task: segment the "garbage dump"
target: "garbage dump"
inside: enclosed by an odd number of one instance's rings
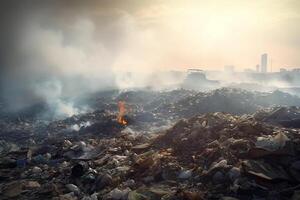
[[[191,117],[200,113],[215,112],[224,112],[241,115],[244,114],[250,114],[256,111],[267,107],[276,106],[300,106],[300,102],[298,97],[285,93],[279,91],[275,91],[270,93],[258,92],[252,92],[244,90],[231,88],[222,88],[208,92],[200,92],[193,94],[191,94],[187,97],[180,99],[176,102],[161,106],[155,109],[160,113],[167,114],[173,114],[177,117]]]
[[[268,92],[255,92],[234,88],[223,88],[205,92],[199,92],[191,90],[180,89],[168,91],[162,91],[140,90],[123,92],[119,94],[111,92],[109,98],[106,91],[105,94],[105,100],[101,97],[94,97],[88,102],[98,109],[116,110],[118,105],[110,103],[112,102],[125,101],[130,108],[132,114],[137,114],[141,119],[145,119],[151,120],[152,116],[165,118],[166,117],[176,118],[178,119],[191,117],[195,115],[210,112],[225,112],[238,115],[247,114],[251,114],[259,110],[276,106],[300,106],[300,98],[289,94],[278,91]]]
[[[300,128],[300,108],[295,106],[291,106],[293,107],[273,107],[261,110],[254,114],[256,119],[266,122],[280,125],[285,127],[296,128]]]
[[[264,93],[253,93],[240,90],[222,89],[206,93],[195,93],[194,91],[180,90],[165,92],[154,92],[155,98],[142,100],[144,93],[137,102],[139,92],[130,92],[118,94],[103,108],[64,119],[47,122],[30,118],[14,118],[4,117],[0,119],[1,136],[0,143],[0,199],[72,199],[94,200],[98,199],[111,200],[155,200],[250,199],[298,199],[300,192],[300,131],[294,122],[298,117],[298,109],[293,96],[287,96],[286,105],[293,105],[288,107],[276,106],[276,102],[270,102],[270,107],[261,110],[257,99],[267,98]],[[119,122],[118,102],[123,101],[127,109],[122,111],[122,118],[127,124]],[[226,110],[234,105],[225,103],[229,97],[240,102],[236,110]],[[217,106],[224,102],[223,108]],[[205,107],[211,102],[211,107]],[[289,121],[293,125],[287,125]]]

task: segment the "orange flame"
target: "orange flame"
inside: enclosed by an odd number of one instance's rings
[[[123,125],[127,125],[127,122],[124,118],[124,116],[126,112],[125,102],[124,101],[120,101],[118,102],[119,112],[117,118],[118,123],[122,124]]]

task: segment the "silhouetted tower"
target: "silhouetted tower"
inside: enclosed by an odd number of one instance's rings
[[[267,71],[267,62],[268,56],[265,52],[265,54],[262,54],[261,57],[261,71],[262,73],[266,73]]]

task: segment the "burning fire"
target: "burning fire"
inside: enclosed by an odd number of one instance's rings
[[[124,101],[120,101],[118,102],[119,112],[117,118],[118,123],[122,124],[123,125],[127,125],[127,122],[124,118],[124,116],[126,112],[125,102]]]

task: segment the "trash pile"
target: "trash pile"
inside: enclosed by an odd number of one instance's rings
[[[259,110],[276,106],[300,106],[300,98],[289,94],[278,91],[270,92],[256,92],[233,88],[223,88],[205,92],[199,92],[191,90],[179,89],[168,91],[139,90],[125,91],[119,91],[115,90],[99,92],[92,95],[83,97],[71,103],[81,105],[89,108],[87,114],[97,111],[118,112],[118,101],[124,101],[129,110],[131,115],[140,126],[145,126],[145,130],[156,125],[147,126],[152,122],[165,122],[161,124],[168,124],[165,119],[173,121],[183,118],[189,118],[195,115],[211,112],[223,112],[240,115],[247,114],[252,114]],[[44,115],[38,112],[44,112],[48,109],[47,106],[41,103],[27,109],[21,112],[9,117],[5,109],[0,109],[0,120],[5,118],[11,121],[12,119],[17,120],[44,120],[40,117]],[[52,121],[57,119],[53,117]]]
[[[289,94],[278,91],[270,92],[272,93],[256,92],[252,92],[240,89],[230,88],[220,88],[222,89],[217,89],[210,92],[201,92],[194,94],[192,94],[185,98],[180,99],[172,103],[155,108],[156,113],[163,113],[163,115],[171,115],[175,117],[183,118],[188,118],[198,114],[201,114],[211,112],[223,112],[240,115],[245,114],[251,114],[259,110],[267,107],[280,106],[300,106],[300,98]]]
[[[256,92],[233,88],[223,88],[205,92],[199,92],[190,90],[180,89],[169,91],[155,91],[147,90],[125,91],[120,93],[112,92],[111,93],[105,92],[104,97],[99,94],[99,98],[95,97],[89,101],[93,108],[99,110],[117,111],[117,102],[124,101],[130,110],[130,114],[135,121],[135,124],[138,125],[137,129],[142,130],[148,130],[154,127],[165,126],[183,118],[189,118],[199,114],[202,114],[212,112],[224,112],[237,115],[250,114],[260,110],[277,106],[300,106],[300,98],[289,94],[278,91],[270,92]]]
[[[76,199],[93,200],[97,199],[116,200],[162,200],[240,199],[298,199],[300,192],[300,134],[298,129],[286,128],[258,121],[253,115],[237,116],[218,112],[199,115],[186,120],[180,120],[173,127],[155,134],[141,134],[130,131],[130,127],[122,126],[111,135],[106,135],[93,133],[88,137],[84,134],[78,134],[55,137],[46,134],[44,140],[34,141],[34,136],[30,145],[17,145],[1,139],[0,160],[0,185],[1,199]],[[71,124],[71,119],[66,120]]]
[[[176,162],[169,162],[173,169],[177,169],[177,179],[184,179],[185,189],[195,189],[205,199],[223,199],[229,196],[233,199],[282,199],[299,198],[297,190],[299,190],[300,176],[299,160],[300,134],[299,129],[291,129],[279,127],[257,121],[252,115],[237,116],[221,113],[211,113],[203,115],[197,116],[187,120],[181,120],[172,128],[156,138],[153,144],[161,149],[169,149],[175,157]]]
[[[98,93],[99,97],[95,97],[88,102],[96,109],[113,110],[117,110],[117,105],[111,102],[125,101],[130,108],[133,115],[138,115],[140,120],[147,120],[147,122],[154,120],[161,121],[161,118],[167,117],[173,119],[189,118],[195,115],[211,112],[223,112],[240,115],[245,114],[251,114],[261,109],[277,106],[300,106],[300,98],[280,91],[268,92],[257,92],[244,90],[236,88],[223,88],[205,92],[199,92],[191,90],[180,89],[169,91],[151,91],[145,90],[127,91],[119,93],[109,93],[105,92],[105,98]]]
[[[280,125],[285,127],[294,128],[300,128],[300,108],[298,107],[293,106],[291,107],[273,107],[257,111],[254,116],[256,119],[265,122]]]
[[[123,129],[123,126],[119,124],[116,120],[116,116],[114,113],[103,111],[94,111],[94,112],[73,116],[64,120],[60,120],[49,122],[41,120],[21,119],[16,119],[10,120],[4,119],[0,119],[1,139],[7,141],[17,143],[21,145],[25,145],[30,146],[33,139],[36,142],[42,142],[47,139],[60,137],[64,138],[68,138],[83,135],[89,137],[94,135],[101,136],[109,135],[113,135]]]
[[[105,93],[102,103],[98,102],[99,107],[93,111],[60,120],[45,121],[24,115],[20,117],[0,117],[0,199],[42,199],[75,200],[186,200],[221,199],[225,200],[246,199],[300,199],[300,134],[299,124],[300,110],[297,106],[299,98],[278,92],[268,93],[256,93],[235,89],[220,89],[206,93],[198,93],[194,91],[182,90],[163,92],[144,92]],[[121,100],[124,107],[118,114],[118,104]],[[274,106],[278,104],[293,105],[288,107]]]

